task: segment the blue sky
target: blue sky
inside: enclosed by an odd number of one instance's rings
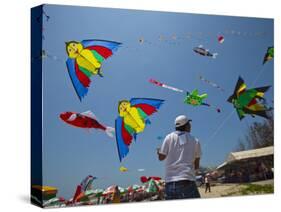
[[[177,115],[184,114],[193,119],[192,126],[192,134],[200,140],[203,154],[201,162],[202,166],[216,166],[223,162],[229,152],[234,150],[237,145],[238,139],[242,138],[249,125],[254,121],[260,121],[264,119],[248,117],[242,121],[239,120],[232,106],[226,100],[232,93],[239,75],[243,77],[248,86],[257,87],[267,85],[273,85],[273,61],[262,66],[262,61],[267,47],[273,45],[273,19],[246,18],[142,11],[47,5],[43,8],[50,17],[48,22],[44,21],[44,36],[43,47],[50,55],[55,55],[58,59],[47,58],[43,60],[43,149],[43,180],[44,184],[58,187],[60,195],[70,199],[77,184],[89,174],[99,177],[94,183],[95,188],[105,188],[113,184],[117,184],[125,187],[139,182],[140,175],[153,175],[164,176],[164,163],[157,161],[156,148],[160,146],[163,141],[157,140],[157,136],[164,136],[174,129],[174,120]],[[89,131],[72,127],[59,120],[59,114],[66,111],[72,111],[81,112],[91,110],[104,125],[113,126],[117,114],[117,104],[119,100],[133,97],[163,98],[165,102],[158,112],[151,117],[152,124],[147,127],[144,132],[138,135],[137,141],[131,145],[129,154],[120,164],[115,140],[108,137],[104,132],[95,130]],[[102,39],[122,42],[123,46],[110,58],[104,62],[102,66],[104,78],[94,77],[87,96],[80,102],[75,92],[67,72],[65,61],[67,57],[65,50],[65,42],[72,40],[80,41],[86,39]],[[208,102],[223,109],[220,114],[207,107],[194,107],[183,104],[184,95],[155,86],[147,82],[151,77],[184,90],[190,91],[196,88],[202,93],[208,93]],[[197,55],[191,50],[200,44],[211,51],[219,53],[217,60]],[[224,93],[199,80],[200,75],[218,84],[225,89]],[[216,39],[218,34],[224,34],[225,40],[224,44],[219,44]],[[273,88],[266,93],[267,100],[273,100]],[[119,168],[122,164],[130,170],[126,173],[120,173]],[[145,39],[143,44],[138,43],[140,38]],[[158,40],[161,35],[166,39],[163,41]],[[146,170],[143,172],[137,172],[141,168]],[[191,39],[186,36],[191,33]],[[171,39],[174,34],[177,39]],[[219,131],[216,130],[225,123]]]

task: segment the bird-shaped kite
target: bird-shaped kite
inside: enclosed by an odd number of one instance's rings
[[[118,152],[120,163],[124,157],[128,154],[129,150],[129,146],[134,138],[136,141],[136,135],[144,131],[146,124],[150,124],[148,117],[157,111],[160,107],[163,104],[164,100],[145,98],[132,98],[130,101],[126,100],[119,101],[118,110],[119,115],[115,122],[115,128],[116,126],[115,132]]]
[[[264,64],[269,61],[273,59],[274,55],[274,47],[268,47],[267,51],[264,57],[263,64]]]
[[[273,109],[269,108],[263,103],[261,101],[265,102],[265,99],[263,97],[265,93],[270,87],[271,86],[267,86],[256,88],[246,89],[246,84],[245,84],[243,79],[239,76],[233,95],[230,96],[227,101],[233,104],[233,105],[236,110],[240,120],[244,118],[246,114],[250,114],[254,117],[255,115],[260,116],[265,118],[269,118],[266,112]]]
[[[66,51],[68,55],[68,58],[66,62],[68,71],[73,85],[80,101],[87,93],[91,82],[90,77],[97,74],[102,77],[101,68],[102,62],[113,54],[120,47],[121,43],[116,42],[112,41],[100,40],[83,40],[82,42],[72,41],[66,43]]]

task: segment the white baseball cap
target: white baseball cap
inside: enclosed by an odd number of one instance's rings
[[[186,124],[191,121],[193,120],[189,119],[184,115],[179,115],[181,116],[176,117],[175,122],[176,127],[184,126]]]

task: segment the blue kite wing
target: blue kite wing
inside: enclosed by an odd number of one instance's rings
[[[88,88],[83,85],[79,80],[76,74],[75,69],[75,60],[69,58],[66,62],[67,67],[69,75],[71,79],[73,86],[80,101],[81,101],[83,97],[87,94],[88,90]]]
[[[160,107],[164,102],[164,100],[159,99],[143,98],[133,98],[130,100],[131,106],[134,106],[140,104],[147,104],[157,109],[161,108]]]
[[[119,115],[118,117],[115,121],[115,130],[116,140],[118,152],[118,154],[120,162],[121,162],[123,158],[127,155],[129,151],[129,147],[126,144],[124,140],[122,134],[122,130],[123,120]]]
[[[107,48],[111,50],[113,53],[117,51],[117,50],[121,45],[123,43],[115,42],[116,41],[100,40],[94,39],[92,40],[84,40],[81,42],[85,49],[86,48],[92,46],[102,46]]]

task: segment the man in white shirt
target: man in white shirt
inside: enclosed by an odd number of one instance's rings
[[[176,131],[171,133],[167,135],[160,149],[157,150],[159,160],[161,161],[166,160],[165,167],[165,193],[166,199],[174,199],[197,198],[201,198],[199,193],[195,182],[196,180],[195,170],[199,169],[199,164],[200,160],[201,152],[200,144],[198,140],[190,134],[191,128],[190,119],[183,115],[180,115],[175,120],[175,125]]]

